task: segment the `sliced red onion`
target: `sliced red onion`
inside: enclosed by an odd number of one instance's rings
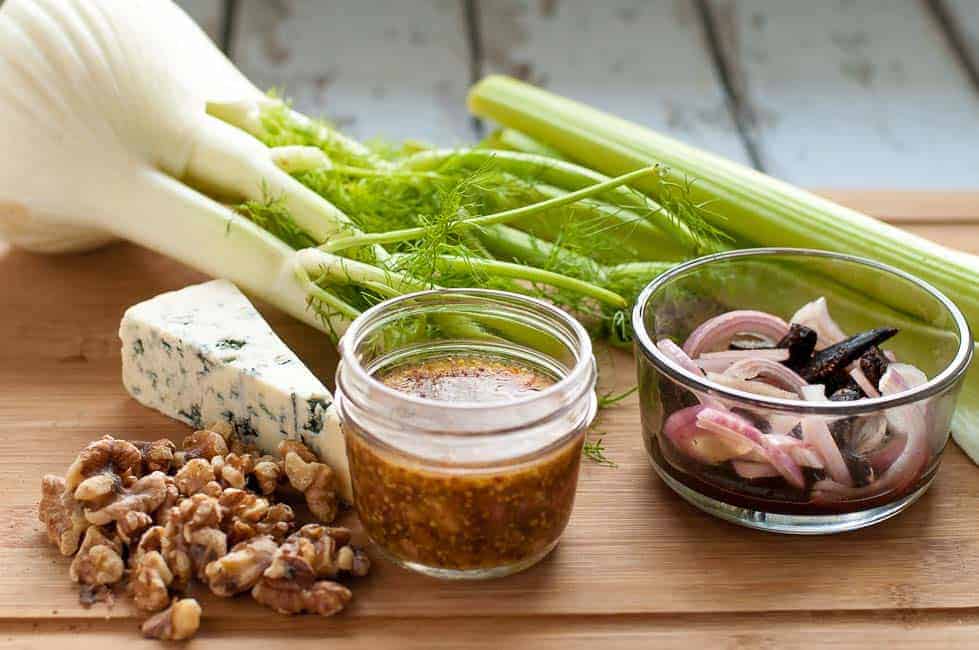
[[[789,322],[799,324],[808,327],[817,333],[817,348],[821,349],[842,341],[847,337],[843,331],[835,322],[830,315],[825,297],[821,297],[801,307],[791,318]]]
[[[867,459],[877,475],[884,473],[887,469],[893,465],[900,456],[904,449],[908,439],[902,435],[894,435],[889,438],[886,443],[875,451],[867,455]]]
[[[780,340],[788,331],[788,324],[782,319],[774,315],[754,310],[735,310],[719,315],[704,322],[693,331],[682,346],[689,357],[698,357],[703,353],[712,351],[727,346],[734,337],[740,334],[749,334],[774,340]]]
[[[741,361],[753,359],[765,359],[775,362],[787,360],[789,356],[788,350],[782,349],[764,350],[739,350],[705,353],[695,359],[695,363],[705,371],[724,372],[733,364]]]
[[[886,467],[877,480],[864,487],[854,488],[829,480],[817,482],[813,487],[812,496],[815,501],[831,502],[848,499],[860,499],[883,495],[888,492],[898,493],[910,486],[924,468],[928,460],[927,437],[920,432],[909,436],[895,436],[885,448],[870,458],[871,465],[876,471],[878,467]],[[896,459],[889,463],[890,457],[900,449]]]
[[[794,393],[796,398],[807,384],[799,375],[787,367],[773,360],[762,358],[741,360],[731,365],[723,374],[737,379],[750,380],[757,379]]]
[[[888,425],[893,433],[907,435],[909,439],[918,436],[928,438],[927,401],[921,400],[913,403],[885,410],[884,414],[887,420]],[[920,370],[911,364],[891,363],[881,378],[879,384],[881,394],[885,396],[896,395],[910,390],[927,382],[927,376]]]
[[[879,397],[880,394],[875,386],[870,381],[859,365],[859,362],[854,362],[850,368],[849,373],[856,383],[867,396],[873,398]]]
[[[766,359],[778,362],[788,360],[790,355],[788,349],[764,349],[760,350],[729,350],[713,352],[704,352],[696,360],[729,360],[733,363],[738,361],[754,359]]]
[[[801,395],[805,401],[814,402],[821,402],[828,401],[825,392],[825,385],[821,384],[804,385],[800,390]]]
[[[826,421],[822,418],[814,416],[803,417],[802,423],[803,441],[812,447],[822,459],[827,473],[835,482],[845,486],[852,486],[852,478],[840,451],[828,428]]]
[[[703,372],[685,352],[684,350],[671,340],[664,338],[656,344],[661,353],[682,368],[698,376],[702,376]]]
[[[729,431],[717,432],[704,429],[698,426],[698,416],[706,407],[698,405],[676,411],[667,418],[663,428],[663,433],[675,447],[694,460],[705,464],[714,465],[750,454],[755,449],[761,449],[758,443],[738,433]]]
[[[779,413],[772,413],[768,418],[769,423],[772,434],[780,434],[788,436],[793,436],[792,432],[795,427],[800,424],[801,418],[797,415],[791,415]]]
[[[862,417],[852,425],[854,433],[852,447],[855,453],[865,455],[881,447],[886,437],[887,431],[887,422],[885,417],[881,415],[872,415]]]
[[[818,469],[825,469],[825,464],[816,451],[808,445],[803,444],[788,448],[788,453],[800,466]]]
[[[664,338],[657,343],[657,348],[669,359],[685,370],[697,376],[704,376],[704,373],[682,349],[672,341]],[[715,398],[705,395],[694,393],[695,396],[702,404],[724,410],[727,408],[719,401]]]
[[[824,467],[822,460],[810,446],[797,438],[791,436],[778,434],[768,434],[766,437],[768,441],[786,452],[798,464],[802,467],[808,467],[820,469]]]
[[[831,502],[846,499],[858,499],[881,495],[887,492],[899,492],[909,487],[924,468],[928,459],[928,439],[927,404],[921,401],[885,410],[885,415],[890,431],[895,438],[906,440],[899,453],[877,480],[862,488],[853,488],[834,481],[822,481],[813,486],[813,499]],[[926,375],[913,366],[894,363],[889,366],[879,384],[881,394],[887,396],[907,391],[927,380]],[[870,462],[884,466],[888,459],[882,451]],[[895,453],[897,442],[894,447],[888,449],[889,454]]]
[[[779,472],[770,464],[750,461],[738,460],[732,460],[732,466],[736,473],[741,477],[750,480],[755,480],[763,478],[771,478],[780,476]]]
[[[892,363],[897,362],[897,356],[893,351],[889,350],[882,350],[883,354],[888,361]]]
[[[744,436],[761,446],[766,453],[768,462],[783,476],[788,483],[796,487],[801,488],[805,486],[805,479],[799,466],[785,451],[768,441],[767,437],[743,418],[733,413],[721,411],[707,407],[700,411],[697,415],[696,420],[699,427],[720,434],[732,434]]]
[[[707,377],[709,380],[730,388],[769,397],[790,400],[798,400],[798,394],[786,391],[761,381],[751,381],[713,372],[708,372]]]
[[[915,388],[927,382],[927,375],[915,366],[907,363],[890,363],[879,381],[879,388],[881,395],[892,395]]]

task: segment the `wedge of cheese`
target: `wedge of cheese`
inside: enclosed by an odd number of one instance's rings
[[[344,443],[330,393],[273,331],[245,296],[231,282],[215,280],[158,296],[129,308],[123,316],[119,333],[122,344],[122,376],[127,391],[139,402],[198,429],[216,421],[229,422],[239,436],[271,454],[283,439],[299,439],[309,446],[340,475],[343,497],[350,503],[351,491]]]

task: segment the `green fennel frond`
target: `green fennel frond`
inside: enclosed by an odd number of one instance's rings
[[[603,441],[606,434],[602,433],[594,440],[586,440],[581,451],[585,457],[599,465],[613,468],[618,467],[617,463],[608,458],[605,454],[605,449]]]
[[[271,196],[263,186],[263,199],[259,201],[246,201],[236,206],[237,212],[255,223],[295,249],[315,247],[318,243],[296,223],[286,206],[283,199]]]

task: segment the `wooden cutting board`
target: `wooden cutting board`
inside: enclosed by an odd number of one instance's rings
[[[585,461],[574,515],[560,546],[544,563],[518,576],[486,583],[445,583],[417,576],[379,561],[370,577],[352,583],[355,600],[347,612],[330,619],[281,617],[243,597],[227,601],[197,591],[205,611],[201,632],[190,646],[249,648],[278,642],[292,647],[339,642],[346,648],[469,648],[718,647],[745,648],[834,647],[873,648],[891,644],[930,647],[979,645],[979,470],[952,445],[931,492],[904,514],[869,530],[823,538],[786,537],[747,530],[705,516],[675,497],[653,474],[642,451],[635,397],[605,412],[594,431],[603,433],[612,468]],[[156,645],[138,638],[139,614],[120,596],[113,607],[82,608],[67,575],[69,561],[49,546],[35,514],[41,474],[63,472],[81,446],[105,433],[128,438],[183,437],[187,428],[131,401],[121,385],[117,330],[122,311],[132,303],[203,279],[201,275],[132,245],[118,244],[90,254],[50,257],[0,249],[0,484],[7,502],[0,508],[0,648],[93,647],[111,642]],[[331,377],[336,355],[323,336],[283,316],[266,311],[275,329],[320,376]],[[979,246],[979,204],[967,220],[958,205],[953,219],[903,216],[902,224],[953,246],[974,250]],[[627,387],[632,381],[632,360],[623,353],[603,358],[605,386]]]

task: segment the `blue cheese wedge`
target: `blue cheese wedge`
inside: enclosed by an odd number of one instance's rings
[[[198,429],[218,421],[228,422],[242,439],[255,444],[266,453],[274,453],[280,441],[293,438],[303,441],[340,475],[344,499],[352,500],[344,443],[329,391],[282,342],[250,302],[232,283],[220,279],[163,294],[129,308],[123,316],[119,333],[122,344],[122,371],[125,388],[137,401]]]

